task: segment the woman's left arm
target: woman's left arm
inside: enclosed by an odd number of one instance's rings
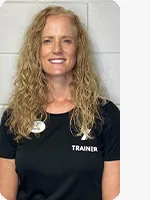
[[[102,180],[102,200],[112,200],[114,199],[119,195],[120,191],[120,161],[118,160],[114,160],[116,161],[105,161],[104,164],[104,168]]]
[[[120,191],[120,112],[116,105],[115,105],[111,102],[109,102],[105,107],[105,113],[106,113],[104,130],[102,139],[104,146],[104,168],[102,178],[102,200],[112,200],[116,198],[119,195]]]

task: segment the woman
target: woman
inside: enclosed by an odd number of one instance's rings
[[[0,132],[0,193],[8,200],[41,200],[45,199],[50,200],[112,200],[118,195],[119,191],[119,109],[112,103],[101,96],[97,79],[94,70],[87,35],[77,16],[72,12],[60,7],[48,7],[36,15],[32,23],[28,28],[22,48],[19,57],[14,90],[9,105],[9,109],[4,112],[1,123]]]

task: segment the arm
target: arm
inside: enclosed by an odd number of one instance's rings
[[[116,198],[119,194],[120,190],[120,161],[118,160],[114,161],[109,161],[104,162],[104,168],[102,180],[102,199],[105,200],[112,200]]]
[[[16,200],[17,193],[18,187],[18,176],[15,170],[15,159],[10,159],[0,158],[0,193],[8,200]]]

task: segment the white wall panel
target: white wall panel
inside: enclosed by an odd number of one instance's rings
[[[94,55],[96,62],[96,66],[97,66],[100,77],[102,84],[105,96],[109,98],[111,100],[116,104],[120,104],[120,77],[120,67],[119,69],[120,63],[120,55],[118,54],[110,54],[106,53],[102,54],[98,53],[95,53]]]
[[[86,3],[91,2],[93,3],[103,1],[113,1],[111,0],[38,0],[36,1],[43,2],[63,2],[61,3],[66,2],[74,3],[78,2],[82,3],[82,2]]]
[[[89,3],[88,6],[88,27],[89,33],[92,39],[93,43],[94,52],[120,52],[119,41],[119,36],[120,38],[119,31],[119,6],[114,2],[107,2],[103,1],[99,3]]]
[[[12,90],[12,84],[13,82],[12,77],[13,79],[16,63],[16,55],[4,55],[0,54],[0,95],[1,93],[0,98],[0,104],[7,104],[7,102],[9,95]]]
[[[0,120],[1,120],[2,115],[5,110],[7,107],[8,106],[0,105]]]
[[[116,105],[119,109],[120,111],[120,105]]]
[[[21,42],[23,38],[24,32],[26,28],[29,24],[35,13],[48,6],[50,6],[51,5],[47,3],[38,4],[32,3],[34,4],[26,4],[28,3],[20,4],[21,3],[10,4],[6,3],[8,4],[3,4],[0,10],[0,52],[5,53],[11,53],[18,52],[20,48]],[[87,23],[87,9],[86,4],[72,4],[66,3],[64,7],[69,8],[75,11],[80,16],[83,23]],[[59,4],[57,5],[61,5],[63,4]]]
[[[81,20],[81,22],[87,26],[87,5],[86,3],[82,3],[82,2],[81,0],[79,4],[78,2],[76,3],[68,3],[68,1],[64,2],[58,1],[52,1],[54,2],[50,5],[62,6],[66,9],[70,9],[71,10],[77,14]]]
[[[26,2],[36,2],[38,0],[24,0],[26,1],[20,0],[7,0],[7,2],[23,2],[21,3]]]

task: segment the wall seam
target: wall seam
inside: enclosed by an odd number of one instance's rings
[[[71,2],[67,1],[62,1],[64,2],[60,1],[62,2],[58,1],[54,2],[46,1],[22,1],[24,2],[18,1],[14,1],[10,2],[12,1],[7,2],[6,0],[5,4],[11,4],[9,5],[14,4],[46,4],[51,3],[52,4],[56,3],[61,4],[69,4],[67,3],[76,4],[85,4],[85,2],[81,2],[83,3],[76,1]]]

